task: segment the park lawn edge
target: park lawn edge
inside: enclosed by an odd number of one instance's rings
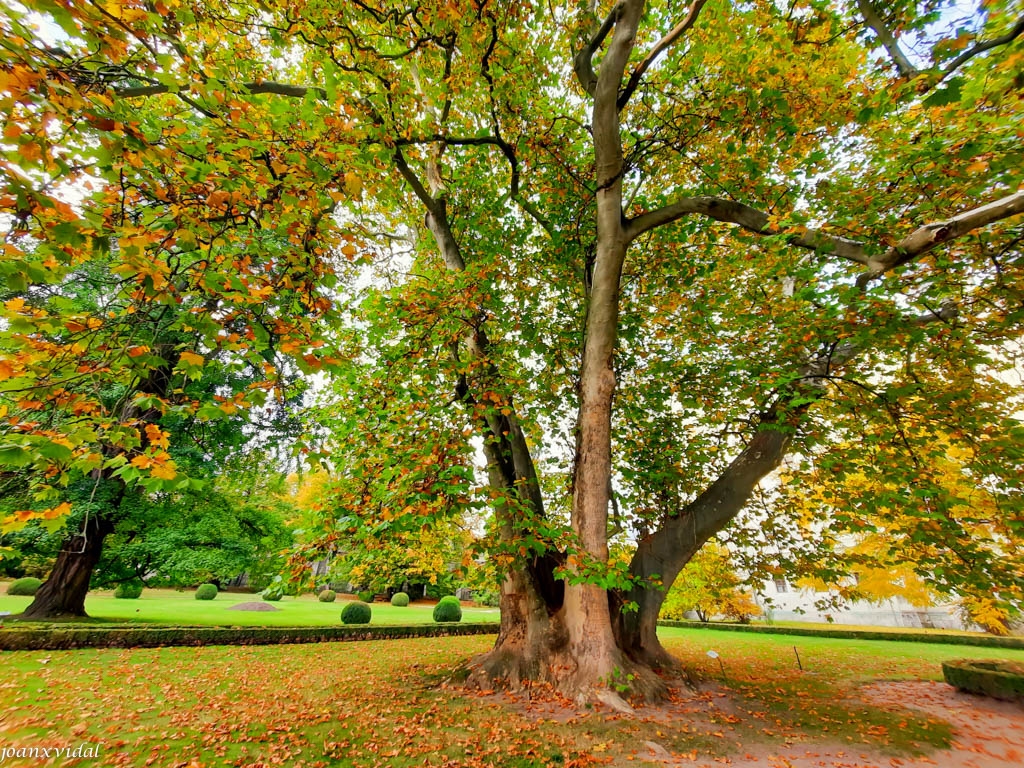
[[[0,628],[0,651],[64,650],[82,648],[115,648],[172,646],[292,644],[487,634],[496,634],[500,626],[496,622],[409,625],[378,625],[266,627],[236,626],[168,626],[152,627],[57,625],[27,628]],[[861,640],[877,640],[1024,649],[1024,638],[893,631],[881,631],[758,626],[665,620],[658,623],[664,627]]]
[[[659,620],[657,626],[687,629],[698,629],[765,634],[822,637],[841,639],[894,641],[1009,648],[1014,649],[1024,649],[1024,638],[983,635],[947,634],[939,632],[876,631],[866,630],[781,627],[710,622],[665,620]]]
[[[0,651],[68,650],[86,648],[125,648],[179,646],[260,645],[313,643],[497,634],[499,627],[497,622],[433,625],[399,625],[316,627],[175,627],[139,628],[75,627],[61,626],[42,628],[0,630]]]

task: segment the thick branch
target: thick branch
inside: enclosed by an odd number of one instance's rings
[[[869,264],[871,270],[868,274],[870,279],[906,263],[942,244],[959,238],[974,230],[1011,217],[1024,213],[1024,191],[1019,191],[989,204],[963,212],[943,222],[927,224],[917,229],[889,250],[880,258],[872,260]]]
[[[396,166],[401,174],[411,186],[418,199],[421,201],[428,212],[432,212],[436,209],[437,202],[408,164],[400,148],[396,148],[394,156]]]
[[[626,105],[638,86],[644,74],[663,52],[673,45],[684,33],[694,25],[700,12],[708,0],[694,0],[686,17],[654,46],[632,73],[628,82],[618,99],[618,105],[620,110]]]
[[[624,230],[627,240],[631,241],[645,232],[692,214],[699,214],[724,223],[733,223],[752,233],[762,235],[776,235],[781,233],[771,228],[769,215],[747,205],[723,198],[707,197],[686,198],[628,221]],[[863,244],[809,228],[802,234],[793,236],[790,241],[795,246],[830,254],[867,266],[869,260]]]
[[[927,224],[917,229],[879,257],[871,256],[866,244],[810,229],[789,239],[792,245],[821,253],[834,255],[869,267],[860,280],[865,283],[920,256],[943,243],[957,239],[978,228],[1024,213],[1024,190],[990,203],[964,212],[945,221]],[[631,241],[643,233],[691,214],[699,214],[718,221],[736,224],[753,233],[766,236],[782,234],[771,227],[768,215],[747,205],[730,200],[711,197],[686,198],[628,221],[625,227],[625,236]]]
[[[241,83],[239,85],[251,94],[270,94],[302,99],[308,93],[313,93],[318,99],[327,99],[327,94],[323,88],[312,86],[304,86],[266,81]],[[144,97],[163,94],[172,92],[172,88],[164,84],[155,84],[151,85],[115,89],[115,95],[125,98]],[[177,93],[188,92],[194,89],[195,85],[189,84],[176,87],[173,92]]]
[[[857,0],[857,5],[866,23],[875,33],[879,41],[889,54],[901,74],[906,77],[912,77],[919,73],[902,51],[897,40],[879,16],[869,0]]]
[[[613,29],[622,11],[622,2],[616,4],[588,42],[574,57],[574,71],[579,82],[586,92],[593,96],[597,86],[598,79],[593,66],[593,56]]]
[[[962,53],[946,66],[936,84],[947,78],[969,60],[991,49],[1008,44],[1024,33],[1024,17],[1022,17],[1006,35],[990,40],[980,42]]]

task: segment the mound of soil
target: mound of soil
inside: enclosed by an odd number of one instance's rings
[[[227,607],[227,610],[264,612],[279,611],[280,609],[266,602],[257,601],[238,603]]]

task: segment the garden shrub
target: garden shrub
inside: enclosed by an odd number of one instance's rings
[[[370,623],[372,611],[371,607],[366,602],[360,601],[354,601],[347,604],[341,613],[341,619],[342,623],[347,625],[356,624],[366,624]]]
[[[200,585],[196,590],[195,595],[196,600],[212,600],[217,597],[218,591],[216,585],[209,583]]]
[[[462,615],[461,603],[453,596],[448,596],[441,599],[435,607],[433,613],[433,620],[438,623],[449,622],[457,622],[461,621]]]
[[[118,599],[137,599],[141,596],[144,586],[141,582],[123,582],[117,586],[113,596]]]
[[[372,590],[364,590],[356,592],[359,601],[366,603],[373,603],[375,596],[375,592]]]
[[[7,594],[13,596],[34,596],[43,582],[40,579],[32,577],[25,577],[16,580],[10,583],[7,590]]]
[[[405,607],[409,605],[410,601],[409,595],[404,592],[396,592],[391,598],[391,605],[398,607]]]
[[[333,603],[336,599],[336,593],[332,590],[328,589],[324,589],[319,594],[317,599],[321,602],[328,603]]]
[[[279,601],[282,599],[284,592],[278,585],[271,585],[264,590],[261,594],[261,598],[265,601],[272,602]]]

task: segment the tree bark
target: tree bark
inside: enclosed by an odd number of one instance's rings
[[[104,540],[115,528],[106,516],[90,516],[81,532],[67,539],[47,580],[41,585],[32,602],[21,616],[26,619],[47,619],[67,617],[86,617],[85,599],[89,589],[91,575],[101,555]]]

